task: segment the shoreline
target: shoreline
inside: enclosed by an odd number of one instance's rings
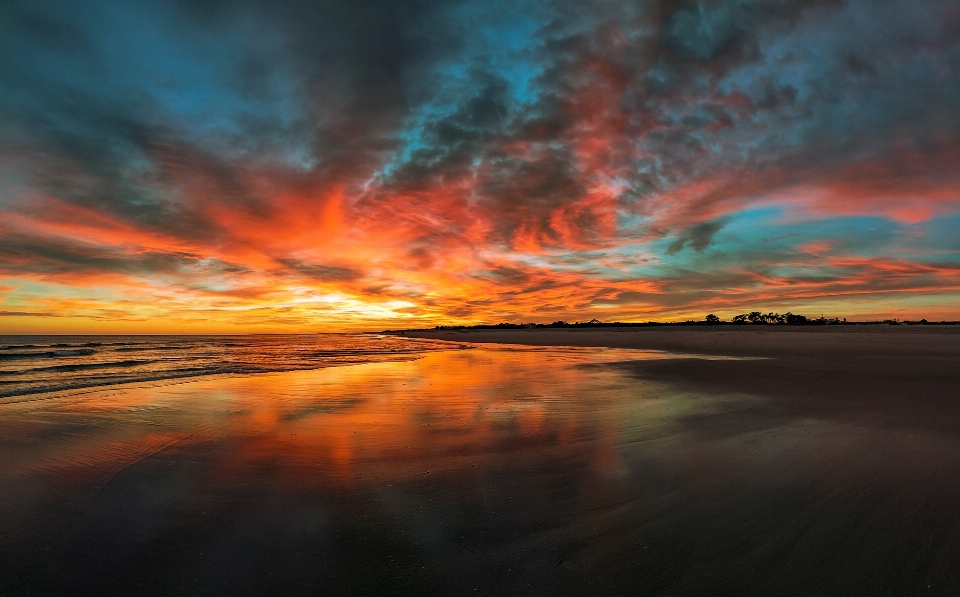
[[[527,329],[432,329],[385,331],[378,333],[402,337],[465,342],[521,344],[535,346],[569,346],[627,348],[713,353],[726,356],[770,356],[787,355],[814,350],[842,348],[864,353],[884,353],[913,351],[916,356],[931,354],[960,354],[960,326],[861,326],[857,325],[813,326],[677,326],[663,327],[541,328]],[[903,340],[894,345],[876,342],[878,336]]]
[[[693,391],[715,396],[750,396],[764,398],[763,406],[745,415],[740,423],[746,429],[756,417],[811,417],[820,419],[879,420],[890,425],[943,432],[960,438],[960,329],[941,327],[880,328],[763,326],[759,329],[675,328],[646,328],[420,331],[403,333],[407,337],[480,343],[646,349],[678,353],[739,357],[764,357],[760,360],[663,359],[610,364],[632,376],[638,383],[648,381],[668,384],[681,391]]]

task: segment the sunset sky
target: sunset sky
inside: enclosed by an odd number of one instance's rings
[[[0,5],[0,333],[300,332],[433,326],[439,323],[680,320],[761,310],[868,319],[960,319],[960,4],[956,0],[848,1],[429,1],[7,0]]]

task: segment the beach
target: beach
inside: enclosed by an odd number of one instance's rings
[[[734,594],[842,594],[953,594],[960,591],[960,527],[954,514],[960,503],[960,384],[960,328],[953,326],[879,326],[804,327],[760,326],[437,331],[415,332],[416,337],[477,342],[496,342],[535,345],[604,346],[750,358],[739,360],[670,359],[612,364],[640,383],[650,383],[724,402],[717,411],[680,417],[688,442],[684,455],[719,467],[705,466],[701,476],[682,500],[688,505],[699,502],[704,509],[687,521],[693,529],[704,525],[712,531],[688,544],[686,563],[713,569],[719,584],[701,586],[709,593],[724,585]],[[719,455],[735,446],[728,459]]]
[[[677,353],[750,358],[739,360],[672,359],[623,364],[622,368],[638,379],[658,381],[680,389],[720,395],[744,394],[764,398],[764,408],[772,412],[784,408],[784,414],[820,417],[873,418],[895,424],[960,434],[960,326],[872,326],[719,326],[628,328],[422,331],[403,333],[409,337],[485,343],[494,342],[541,346],[606,347],[665,351]]]
[[[177,379],[27,396],[0,406],[0,595],[339,594],[357,595],[832,594],[951,594],[960,592],[960,477],[960,425],[956,406],[960,336],[951,328],[888,328],[821,330],[670,329],[419,332],[418,336],[455,342],[402,358],[304,370]]]

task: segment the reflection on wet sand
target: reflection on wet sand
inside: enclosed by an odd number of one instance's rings
[[[960,446],[954,437],[802,417],[736,430],[737,413],[762,405],[763,397],[695,393],[631,376],[610,362],[670,357],[662,353],[620,350],[483,348],[431,353],[416,361],[380,363],[85,394],[5,405],[0,420],[0,548],[0,594],[256,594],[311,591],[354,594],[423,594],[852,593],[957,591],[958,527],[951,514],[960,501],[958,482],[942,473],[960,466]],[[725,421],[728,432],[704,432],[703,420]]]

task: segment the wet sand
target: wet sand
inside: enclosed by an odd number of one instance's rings
[[[636,362],[624,366],[634,377],[668,383],[680,389],[700,391],[718,395],[741,394],[763,397],[763,417],[773,414],[806,415],[822,418],[870,418],[873,422],[960,434],[960,326],[867,326],[795,327],[763,326],[759,328],[725,327],[627,328],[547,330],[478,330],[443,332],[406,332],[407,336],[458,341],[510,343],[537,346],[610,347],[758,358],[766,360],[698,360],[678,359]]]
[[[668,359],[612,364],[641,384],[655,384],[722,403],[715,411],[685,414],[675,420],[686,445],[677,451],[704,464],[702,477],[686,473],[671,500],[701,509],[675,517],[692,532],[674,540],[687,548],[670,564],[677,567],[677,591],[753,594],[960,594],[960,428],[960,327],[847,327],[819,328],[631,328],[588,330],[531,330],[424,332],[421,337],[474,342],[503,342],[533,345],[604,346],[757,358],[742,360]],[[674,472],[685,469],[676,460]]]
[[[670,330],[456,333],[429,337],[474,342],[616,346],[610,349],[499,346],[426,354],[423,359],[95,392],[0,406],[0,595],[341,594],[357,595],[960,594],[960,419],[957,401],[960,336],[951,330],[929,333]]]

